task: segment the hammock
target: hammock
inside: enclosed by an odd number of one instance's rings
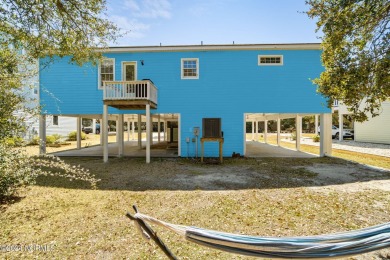
[[[205,246],[233,253],[257,257],[286,259],[284,258],[292,259],[332,258],[345,257],[365,253],[385,248],[390,246],[390,222],[383,224],[358,230],[325,235],[302,237],[264,237],[241,235],[216,231],[193,227],[168,223],[138,212],[136,206],[132,206],[136,212],[135,216],[127,212],[126,216],[135,221],[137,226],[145,238],[149,239],[152,238],[170,259],[176,259],[162,241],[158,238],[156,234],[145,222],[156,224],[166,228],[182,236],[187,240]]]

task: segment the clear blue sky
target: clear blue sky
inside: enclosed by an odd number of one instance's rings
[[[238,44],[271,43],[305,43],[320,42],[319,33],[315,33],[316,26],[315,21],[310,19],[302,12],[308,10],[304,0],[173,0],[107,0],[108,8],[107,12],[108,18],[122,28],[130,31],[125,37],[118,40],[115,46],[135,46],[164,45],[200,44],[202,40],[204,44],[230,44],[234,42]]]

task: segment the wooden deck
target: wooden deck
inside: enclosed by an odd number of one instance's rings
[[[148,104],[149,104],[151,109],[157,109],[157,104],[149,100],[125,100],[121,99],[123,100],[104,100],[104,104],[121,110],[145,110],[145,106]]]
[[[148,80],[143,80],[139,81],[105,81],[103,88],[103,100],[104,104],[118,109],[125,110],[146,110],[146,105],[150,105],[150,109],[157,109],[157,88],[152,81]]]

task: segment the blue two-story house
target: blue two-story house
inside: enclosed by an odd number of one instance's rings
[[[330,154],[331,148],[330,134],[331,110],[325,106],[326,100],[318,93],[311,80],[319,76],[324,69],[321,63],[321,44],[261,44],[239,45],[228,45],[117,47],[109,48],[104,54],[105,59],[98,65],[86,64],[82,67],[70,64],[68,58],[58,59],[48,65],[41,59],[40,88],[40,102],[44,111],[41,117],[41,129],[45,126],[45,114],[97,118],[102,119],[103,153],[104,161],[108,160],[107,122],[113,114],[117,117],[119,130],[123,125],[124,119],[130,115],[144,115],[146,119],[146,150],[147,162],[150,162],[150,143],[151,117],[170,118],[177,123],[172,125],[168,140],[178,139],[178,156],[198,156],[201,152],[200,140],[204,141],[204,155],[210,157],[219,157],[218,142],[223,143],[222,156],[231,156],[234,152],[245,156],[245,123],[256,115],[259,120],[278,120],[278,138],[280,130],[280,120],[289,117],[296,117],[298,123],[302,115],[321,115],[321,155]],[[123,134],[117,139],[123,154]],[[41,138],[45,140],[45,132],[43,128]]]

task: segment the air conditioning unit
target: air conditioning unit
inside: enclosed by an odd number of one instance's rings
[[[205,138],[222,138],[221,123],[221,118],[203,118],[202,121],[202,137]]]

